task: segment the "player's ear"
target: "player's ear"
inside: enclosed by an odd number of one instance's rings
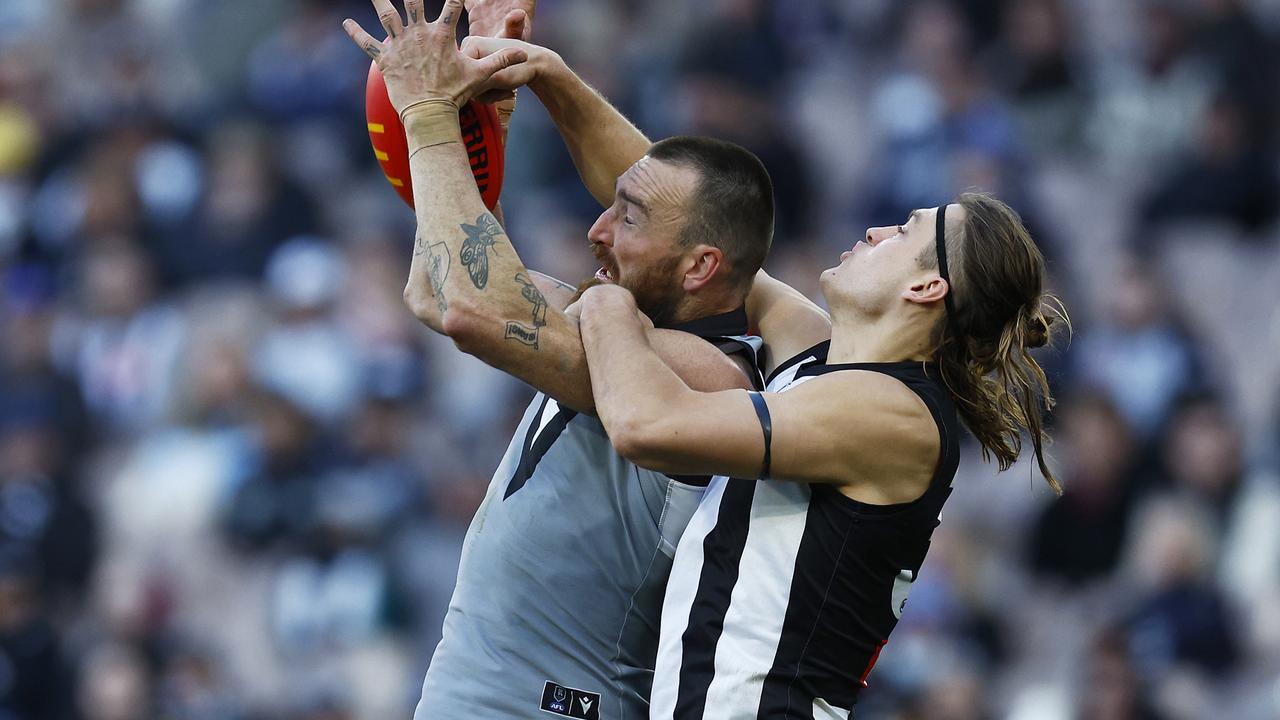
[[[703,287],[716,275],[724,272],[723,261],[723,253],[721,249],[713,246],[700,244],[693,247],[686,255],[681,267],[685,269],[683,275],[683,289],[687,292],[693,292]]]
[[[935,274],[922,276],[913,281],[911,285],[902,293],[902,297],[909,302],[927,304],[942,301],[950,289],[946,280]]]

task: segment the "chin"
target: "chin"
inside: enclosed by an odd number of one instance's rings
[[[819,282],[819,286],[824,296],[829,295],[831,288],[838,283],[838,272],[841,268],[838,266],[823,271],[820,275]]]

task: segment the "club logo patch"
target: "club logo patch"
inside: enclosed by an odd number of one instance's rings
[[[600,694],[567,687],[558,684],[551,681],[546,681],[541,701],[540,709],[546,712],[572,718],[579,718],[585,720],[599,720],[599,712]]]

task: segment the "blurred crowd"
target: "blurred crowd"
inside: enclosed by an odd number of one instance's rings
[[[362,90],[368,61],[339,28],[344,16],[378,27],[366,0],[0,0],[0,720],[338,720],[410,716],[452,588],[462,536],[531,390],[472,360],[418,325],[402,304],[414,218],[379,174],[364,129]],[[1018,208],[1048,254],[1054,290],[1068,304],[1074,330],[1043,355],[1059,398],[1052,454],[1067,491],[1055,499],[1027,462],[999,475],[970,447],[919,583],[854,715],[868,720],[1131,720],[1280,717],[1280,227],[1280,6],[1265,0],[650,0],[539,0],[534,39],[558,51],[653,138],[691,132],[734,140],[759,153],[774,177],[780,218],[769,270],[816,297],[818,274],[870,224],[890,224],[970,187],[994,192]],[[574,282],[594,272],[584,233],[597,213],[544,111],[524,92],[510,132],[503,203],[511,234],[529,265]]]

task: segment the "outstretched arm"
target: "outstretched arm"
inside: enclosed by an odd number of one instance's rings
[[[567,66],[559,55],[546,48],[514,40],[472,36],[464,40],[463,51],[473,57],[482,57],[507,48],[523,49],[530,59],[527,64],[496,74],[489,87],[507,90],[527,84],[542,102],[559,131],[587,189],[603,207],[612,205],[616,179],[646,153],[651,143],[633,124]]]
[[[725,475],[753,479],[762,473],[765,447],[763,429],[747,391],[698,392],[688,387],[662,363],[644,334],[630,293],[615,286],[600,286],[584,293],[581,324],[589,365],[610,370],[592,375],[597,412],[618,452],[639,465],[668,473]],[[770,412],[772,430],[770,478],[841,485],[843,491],[869,501],[888,503],[915,499],[930,476],[941,445],[932,417],[924,403],[897,380],[875,372],[844,372],[812,379],[783,393],[762,393]]]
[[[422,16],[422,0],[406,0],[410,21],[407,27],[387,0],[372,0],[390,39],[380,44],[351,21],[346,24],[349,33],[382,68],[391,101],[401,115],[409,142],[410,166],[419,231],[411,280],[425,280],[430,296],[414,294],[410,303],[428,307],[427,317],[438,317],[438,330],[450,336],[461,349],[532,384],[572,408],[589,411],[593,408],[590,381],[576,321],[552,306],[537,287],[496,218],[485,209],[472,178],[457,122],[458,107],[499,70],[525,60],[525,52],[511,48],[479,60],[460,54],[452,39],[462,0],[447,0],[439,20],[428,24]],[[689,335],[667,332],[659,340],[677,363],[688,361],[717,388],[747,383],[737,367],[710,345]]]

